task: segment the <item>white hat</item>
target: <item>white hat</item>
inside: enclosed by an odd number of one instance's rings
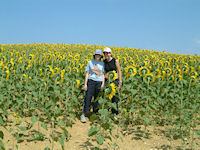
[[[107,48],[104,48],[103,52],[105,52],[112,53],[111,49],[109,47],[105,47]]]

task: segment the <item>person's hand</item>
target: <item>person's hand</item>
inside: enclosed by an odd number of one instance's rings
[[[118,87],[119,89],[120,90],[122,86],[122,83],[119,83]]]
[[[104,84],[102,84],[101,87],[102,90],[104,88]]]
[[[84,85],[83,89],[86,91],[87,91],[87,85]]]

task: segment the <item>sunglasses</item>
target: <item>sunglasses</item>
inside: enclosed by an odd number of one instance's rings
[[[102,52],[105,54],[110,54],[110,52]]]

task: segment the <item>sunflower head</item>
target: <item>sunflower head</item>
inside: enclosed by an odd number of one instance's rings
[[[73,67],[72,71],[74,72],[72,73],[76,73],[74,74],[79,73],[79,69],[77,67]]]
[[[71,71],[71,67],[69,65],[66,69],[66,72],[70,73]]]
[[[197,78],[198,74],[196,71],[193,71],[189,74],[192,76],[196,76]]]
[[[48,66],[47,69],[47,73],[51,78],[54,74],[54,69],[50,66]]]
[[[4,79],[5,78],[7,81],[9,78],[9,70],[5,70],[7,71],[4,71],[2,75]]]
[[[170,75],[169,77],[169,81],[173,82],[174,80],[174,75]]]
[[[178,69],[180,67],[176,64],[173,64],[171,65],[173,69]]]
[[[174,69],[174,75],[180,75],[181,74],[181,70],[180,69],[176,69],[175,71]]]
[[[190,70],[189,69],[188,65],[185,65],[181,68],[183,73],[186,73]]]
[[[170,66],[170,62],[169,61],[165,61],[164,63],[163,61],[163,67],[165,67],[165,68]]]
[[[182,75],[178,75],[175,77],[175,81],[178,82],[182,80],[183,79]]]
[[[21,78],[22,81],[25,82],[27,78],[27,75],[25,74],[23,74]]]
[[[113,81],[117,79],[118,77],[118,76],[115,70],[111,71],[109,71],[107,75],[110,81]]]
[[[132,77],[136,75],[137,73],[137,68],[132,66],[127,66],[129,67],[125,68],[125,72],[129,78],[131,75]]]
[[[80,87],[80,80],[76,79],[76,88]]]
[[[171,61],[174,65],[178,60],[177,58],[172,58]]]
[[[60,70],[61,69],[57,67],[54,69],[54,73],[58,73]]]
[[[105,89],[105,93],[106,97],[109,97],[107,98],[112,99],[113,95],[114,96],[116,92],[116,87],[114,83],[112,83]]]
[[[197,80],[196,76],[191,76],[190,79],[191,84],[195,84]]]
[[[145,78],[146,82],[151,83],[153,83],[155,79],[153,74],[151,73],[147,73],[146,75],[145,73]]]
[[[141,67],[139,70],[140,77],[141,76],[143,77],[147,74],[151,72],[145,67]]]
[[[161,72],[160,69],[156,69],[154,72],[154,74],[156,77],[160,76]]]
[[[30,54],[28,58],[29,58],[29,60],[33,61],[35,57],[35,55],[34,54]]]
[[[170,76],[172,74],[172,70],[169,68],[165,68],[165,72],[167,76]]]

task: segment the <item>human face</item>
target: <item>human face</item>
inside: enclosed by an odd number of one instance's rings
[[[102,60],[101,59],[101,55],[97,54],[95,56],[95,60],[98,61]]]
[[[103,52],[106,59],[109,60],[111,59],[112,55],[110,52]]]

